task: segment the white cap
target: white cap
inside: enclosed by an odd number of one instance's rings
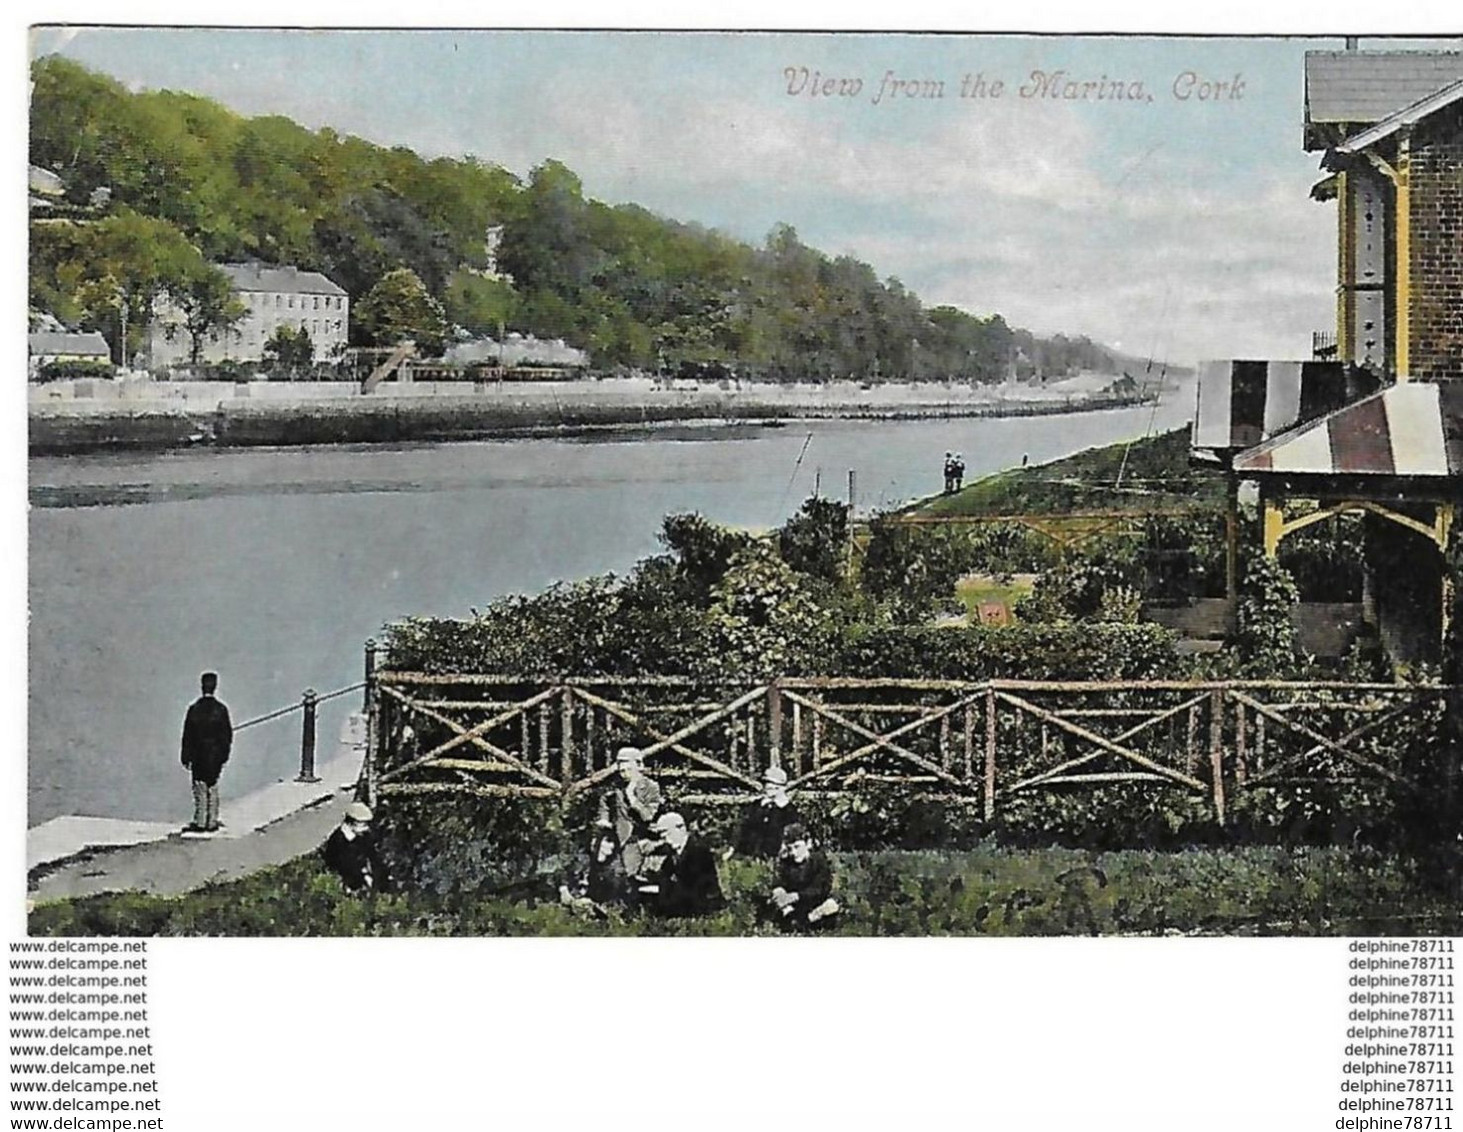
[[[769,766],[762,777],[765,783],[777,785],[786,785],[788,781],[788,777],[787,772],[780,767],[776,766]]]
[[[362,802],[353,802],[347,807],[344,817],[359,822],[370,822],[373,818],[373,813],[370,807]]]
[[[667,812],[658,817],[652,827],[655,832],[663,834],[674,829],[683,829],[687,826],[684,818],[677,812]]]
[[[640,762],[643,758],[643,752],[639,748],[631,746],[625,746],[618,749],[616,753],[616,763],[633,762]]]

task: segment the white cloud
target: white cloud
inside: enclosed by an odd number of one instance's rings
[[[1331,317],[1334,214],[1307,199],[1309,165],[1299,153],[1294,168],[1263,173],[1252,184],[1170,156],[1159,141],[1135,153],[1103,149],[1103,122],[1063,108],[1014,104],[967,114],[962,108],[932,107],[918,134],[870,137],[869,122],[848,120],[874,108],[737,101],[679,103],[673,110],[624,95],[587,101],[568,86],[535,101],[533,128],[510,132],[519,171],[552,153],[579,170],[591,195],[639,201],[685,220],[735,214],[762,220],[753,237],[778,219],[794,224],[807,240],[832,254],[851,253],[870,261],[881,275],[897,275],[931,303],[948,302],[977,312],[1000,311],[1010,322],[1044,332],[1082,333],[1103,341],[1158,342],[1176,357],[1298,356]],[[501,138],[462,139],[460,147],[504,154]]]

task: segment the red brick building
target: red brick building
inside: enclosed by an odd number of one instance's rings
[[[1394,381],[1463,378],[1463,52],[1311,52],[1306,59],[1305,149],[1324,152],[1323,167],[1332,174],[1313,189],[1313,197],[1338,201],[1338,266],[1336,356]]]
[[[1463,52],[1309,52],[1305,69],[1304,148],[1321,154],[1326,177],[1311,191],[1315,199],[1338,202],[1336,334],[1317,337],[1320,362],[1232,361],[1203,366],[1192,446],[1219,459],[1230,473],[1232,502],[1241,479],[1259,485],[1264,551],[1274,558],[1285,536],[1337,514],[1363,511],[1366,542],[1360,619],[1376,629],[1393,660],[1435,661],[1454,603],[1454,579],[1445,562],[1463,485]]]

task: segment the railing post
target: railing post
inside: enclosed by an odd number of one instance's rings
[[[573,781],[573,724],[574,718],[572,689],[564,678],[561,702],[561,781],[566,794]]]
[[[300,773],[295,781],[303,783],[312,783],[321,781],[315,772],[315,761],[317,721],[317,693],[312,689],[306,689],[302,696],[302,729]]]
[[[783,722],[781,689],[777,680],[772,680],[769,685],[767,694],[769,727],[769,767],[780,767],[782,762],[782,740]]]
[[[988,682],[985,693],[985,719],[986,731],[983,802],[983,813],[986,821],[992,820],[995,813],[997,740],[997,710],[994,686]]]
[[[1224,694],[1222,690],[1216,689],[1210,692],[1210,756],[1213,800],[1218,824],[1223,827],[1226,821],[1226,806],[1223,765]]]
[[[364,662],[364,680],[365,686],[362,710],[368,711],[371,703],[371,695],[375,674],[377,658],[377,641],[373,638],[368,638],[365,643]]]

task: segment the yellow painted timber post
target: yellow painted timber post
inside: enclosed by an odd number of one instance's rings
[[[1347,173],[1343,170],[1337,174],[1338,240],[1337,335],[1337,361],[1353,361],[1351,326],[1353,319],[1355,272],[1353,205]]]
[[[1395,183],[1396,237],[1396,307],[1395,368],[1396,380],[1400,382],[1408,379],[1410,369],[1410,130],[1405,128],[1399,133]]]
[[[1263,528],[1264,554],[1274,560],[1278,555],[1278,547],[1284,532],[1284,516],[1281,504],[1268,496],[1264,501]]]
[[[1447,551],[1455,512],[1455,504],[1449,501],[1436,504],[1435,532],[1434,537],[1442,557],[1442,568],[1440,622],[1440,642],[1446,648],[1451,622],[1456,585]]]

